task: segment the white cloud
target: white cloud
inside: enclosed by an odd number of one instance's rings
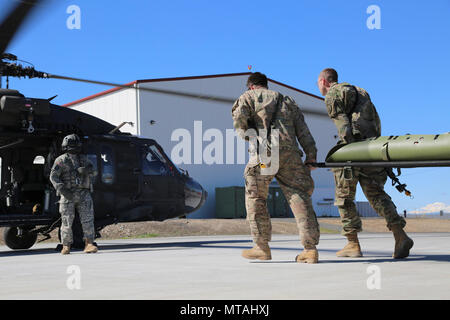
[[[450,205],[440,202],[434,202],[436,203],[429,204],[419,209],[417,209],[410,212],[413,213],[433,213],[440,212],[441,210],[446,213],[446,212],[450,212]]]

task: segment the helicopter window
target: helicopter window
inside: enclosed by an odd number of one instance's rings
[[[144,175],[168,175],[169,173],[167,168],[165,159],[163,157],[155,147],[151,146],[147,152],[148,153],[144,153],[142,161],[142,171]]]
[[[94,176],[93,179],[95,183],[98,173],[98,168],[97,155],[97,151],[95,147],[93,145],[89,144],[88,143],[86,150],[87,148],[87,157],[88,161],[92,163],[94,172]]]
[[[95,154],[87,154],[87,156],[88,160],[92,163],[94,172],[94,176],[93,179],[95,183],[95,181],[98,173],[97,162],[97,155]]]
[[[113,153],[111,147],[107,146],[102,146],[101,151],[101,158],[102,178],[102,182],[106,184],[112,184],[114,181],[114,170],[113,157]]]
[[[149,147],[151,153],[154,154],[154,155],[157,159],[163,163],[166,163],[166,161],[162,154],[160,152],[157,148],[157,147],[153,145]]]

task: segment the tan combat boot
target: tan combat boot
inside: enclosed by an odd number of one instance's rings
[[[362,257],[362,254],[359,242],[357,235],[357,233],[352,233],[354,234],[350,234],[346,235],[348,242],[346,246],[341,250],[336,253],[337,258],[338,257]]]
[[[63,247],[61,251],[61,254],[66,255],[66,254],[70,254],[70,246],[63,245]]]
[[[395,247],[393,255],[393,258],[398,259],[405,258],[409,256],[409,252],[411,248],[412,248],[414,243],[412,239],[408,237],[404,230],[403,231],[403,227],[397,224],[392,226],[391,229],[393,233],[395,240]]]
[[[99,250],[98,249],[91,241],[87,240],[85,242],[86,245],[85,246],[84,252],[87,253],[95,253]]]
[[[315,246],[305,246],[304,250],[298,255],[296,257],[296,262],[303,263],[310,263],[308,264],[318,263],[318,251]]]
[[[271,260],[271,251],[267,243],[261,242],[259,243],[255,243],[254,247],[252,249],[244,250],[242,252],[242,257],[248,259]]]

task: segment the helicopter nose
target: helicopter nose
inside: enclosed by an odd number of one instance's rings
[[[185,212],[190,213],[198,209],[203,205],[206,200],[207,196],[207,191],[203,189],[203,188],[198,182],[191,178],[187,178],[189,179],[185,183],[184,192],[185,190]]]

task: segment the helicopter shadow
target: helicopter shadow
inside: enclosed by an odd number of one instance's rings
[[[98,248],[103,251],[114,250],[124,250],[121,252],[127,252],[144,251],[163,248],[183,249],[198,248],[231,249],[249,249],[253,247],[253,241],[246,239],[237,239],[233,240],[216,240],[194,241],[187,241],[156,243],[130,243],[104,244]],[[279,247],[271,245],[271,250],[282,251],[291,251],[300,252],[302,248],[293,248]],[[289,242],[290,240],[272,240],[271,243],[282,242]],[[329,250],[325,249],[319,251],[328,251],[335,252],[335,250]],[[295,241],[299,240],[291,240]]]
[[[235,240],[215,240],[193,241],[160,242],[155,243],[151,242],[114,243],[98,243],[99,253],[115,253],[119,252],[126,253],[141,251],[170,250],[175,250],[199,248],[233,249],[246,249],[251,248],[252,240],[244,239],[237,239]],[[42,248],[19,250],[14,250],[0,251],[0,257],[23,256],[49,254],[59,253],[60,249],[59,245],[55,242],[55,247],[51,248]],[[273,250],[289,250],[298,251],[301,249],[294,248],[272,247]],[[82,251],[82,249],[71,249],[71,252],[75,252]],[[115,240],[107,240],[111,242]],[[278,241],[272,241],[273,243]]]
[[[204,241],[187,241],[155,243],[136,243],[106,244],[99,246],[99,249],[103,251],[114,250],[121,250],[120,252],[152,251],[156,250],[166,250],[170,249],[175,250],[185,249],[204,248],[232,249],[238,249],[244,247],[237,245],[232,244],[245,243],[251,243],[251,240],[206,240]]]
[[[252,240],[225,240],[221,241],[183,241],[171,242],[149,243],[98,243],[99,253],[114,253],[121,252],[123,253],[141,251],[170,250],[175,250],[205,247],[209,245],[214,245],[214,248],[243,248],[242,246],[224,245],[231,243],[243,243],[247,242],[251,244]],[[58,244],[55,243],[55,247],[51,248],[42,248],[18,250],[13,250],[7,249],[4,251],[0,251],[0,257],[26,256],[52,254],[59,254],[59,249]],[[82,249],[71,249],[71,252],[82,252]],[[214,244],[225,244],[223,245],[216,245]]]
[[[56,253],[56,252],[55,248],[38,248],[36,249],[32,249],[14,250],[8,249],[4,251],[0,251],[0,258],[3,257],[7,258],[5,257],[26,256],[39,255],[52,254]]]

